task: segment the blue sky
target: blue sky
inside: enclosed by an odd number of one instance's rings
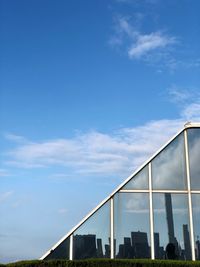
[[[174,134],[187,121],[200,121],[200,58],[199,45],[200,41],[199,16],[200,2],[196,0],[169,1],[153,0],[70,0],[66,1],[40,0],[0,0],[0,7],[0,78],[0,163],[0,212],[1,216],[0,227],[0,261],[9,261],[28,258],[38,258],[84,216],[112,191],[121,182]]]

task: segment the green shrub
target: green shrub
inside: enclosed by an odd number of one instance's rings
[[[130,260],[128,259],[121,260],[117,259],[115,260],[107,259],[90,259],[86,260],[76,260],[72,261],[60,260],[47,260],[41,261],[37,260],[31,261],[24,261],[2,265],[0,263],[0,267],[55,267],[200,267],[200,262],[184,261],[157,260],[135,259]]]

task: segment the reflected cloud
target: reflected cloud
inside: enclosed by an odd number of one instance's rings
[[[191,182],[191,186],[193,190],[197,190],[200,189],[200,178],[199,180],[200,174],[200,168],[199,164],[200,152],[200,130],[198,129],[189,129],[188,132],[189,151],[190,169]]]
[[[152,172],[153,188],[156,189],[185,189],[186,187],[186,171],[185,167],[184,146],[184,141],[183,134],[181,134],[160,153],[152,162]]]

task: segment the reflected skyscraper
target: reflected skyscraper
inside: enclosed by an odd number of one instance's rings
[[[183,235],[184,239],[185,255],[186,259],[190,259],[192,258],[191,251],[190,237],[189,235],[188,226],[187,224],[183,224]]]
[[[124,237],[124,257],[127,258],[133,258],[133,250],[131,244],[131,238],[127,237]]]
[[[98,238],[97,241],[97,257],[102,258],[103,256],[102,240]]]
[[[149,248],[147,236],[147,233],[138,231],[139,232],[131,232],[132,246],[133,246],[134,256],[136,258],[149,258]]]
[[[165,193],[165,201],[166,215],[168,230],[168,235],[169,243],[175,243],[174,226],[173,218],[172,205],[171,194],[169,193]]]
[[[93,258],[97,256],[96,241],[96,235],[89,234],[87,235],[75,235],[74,238],[74,253],[77,259]]]
[[[198,239],[196,242],[196,248],[195,249],[196,253],[196,257],[199,261],[200,259],[200,242]]]
[[[160,246],[159,233],[154,233],[154,244],[155,254],[155,258],[158,259],[160,258]]]
[[[171,193],[165,193],[165,201],[166,215],[168,230],[168,237],[169,243],[170,243],[174,244],[175,248],[175,252],[177,257],[181,254],[180,250],[181,250],[178,243],[176,238],[174,234],[174,222],[173,217],[172,204]]]

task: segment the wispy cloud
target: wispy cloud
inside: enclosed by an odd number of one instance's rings
[[[170,45],[175,44],[176,42],[176,38],[165,35],[163,33],[159,32],[153,32],[149,34],[139,34],[136,39],[128,50],[128,54],[130,58],[140,58],[145,55],[159,49],[163,49]]]
[[[182,116],[186,118],[188,120],[195,120],[193,121],[199,120],[200,116],[200,100],[199,98],[199,102],[193,103],[192,103],[185,108],[182,113]]]
[[[173,85],[168,89],[168,93],[169,99],[170,101],[176,104],[180,104],[180,103],[182,104],[186,102],[192,98],[193,98],[194,94],[194,93],[190,92],[192,91],[187,89],[182,89],[176,86],[177,85]]]
[[[81,134],[71,139],[59,139],[44,141],[37,143],[18,144],[16,148],[6,154],[7,158],[5,164],[22,168],[46,168],[52,166],[62,166],[67,168],[75,174],[98,175],[103,175],[110,176],[115,175],[119,177],[123,175],[127,175],[146,160],[159,146],[165,142],[183,125],[183,121],[181,119],[177,120],[163,120],[150,122],[142,126],[131,128],[123,128],[111,134],[107,134],[93,131],[85,134]]]
[[[142,62],[150,66],[154,66],[157,70],[157,72],[162,72],[167,69],[171,73],[173,73],[179,69],[198,69],[200,66],[200,57],[198,56],[194,57],[191,51],[193,49],[187,49],[192,45],[188,44],[185,44],[181,36],[176,36],[170,33],[165,26],[159,27],[157,21],[152,28],[148,27],[148,29],[145,27],[147,19],[153,21],[157,15],[153,13],[149,14],[142,9],[143,12],[137,11],[141,9],[137,9],[136,13],[135,8],[131,15],[114,15],[113,24],[113,30],[109,42],[112,48],[116,48],[118,52],[126,54],[126,55],[130,60]],[[145,7],[150,6],[154,6],[158,4],[158,1],[145,1]],[[121,1],[120,3],[131,3],[135,6],[141,6],[141,1],[126,2]]]
[[[4,137],[9,140],[21,143],[23,142],[27,142],[26,138],[25,138],[22,136],[10,133],[6,133],[5,135],[4,133]]]
[[[155,151],[175,134],[178,130],[182,128],[186,121],[200,121],[200,98],[196,97],[196,101],[191,102],[190,100],[188,105],[187,99],[194,99],[187,90],[181,90],[173,86],[171,91],[169,91],[169,97],[182,102],[179,118],[167,120],[167,119],[151,121],[141,126],[126,128],[121,128],[116,131],[109,134],[96,131],[89,131],[85,133],[79,133],[70,139],[68,138],[48,140],[41,140],[39,143],[32,140],[27,140],[20,143],[16,139],[9,140],[14,143],[14,149],[4,153],[4,166],[14,166],[20,168],[51,168],[56,166],[64,168],[61,172],[54,175],[53,179],[70,179],[75,176],[84,175],[95,177],[99,176],[124,178],[147,160]]]
[[[191,120],[195,121],[199,121],[200,115],[200,95],[199,90],[195,89],[191,89],[176,87],[178,86],[173,85],[168,89],[168,93],[170,101],[181,107],[181,117],[185,118],[185,120],[189,121]]]
[[[139,30],[137,26],[138,22],[143,17],[140,13],[140,17],[136,16],[135,17],[134,23],[131,23],[130,17],[120,17],[115,18],[115,22],[114,33],[109,42],[113,46],[123,46],[123,50],[125,48],[127,54],[130,59],[142,59],[149,60],[149,55],[155,55],[155,53],[160,60],[165,57],[166,57],[166,53],[169,53],[169,48],[173,47],[174,45],[178,43],[178,39],[176,36],[172,36],[168,34],[161,30],[149,32],[150,33],[144,33]]]

